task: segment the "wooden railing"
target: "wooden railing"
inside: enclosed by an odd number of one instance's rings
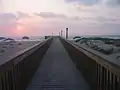
[[[26,49],[18,53],[12,57],[10,58],[12,59],[6,60],[7,62],[1,64],[0,67],[0,90],[26,90],[26,88],[30,81],[36,70],[40,64],[42,58],[46,52],[52,41],[52,37],[50,37],[50,38],[42,42],[37,44],[32,47]]]
[[[69,41],[62,38],[60,38],[60,39],[64,46],[66,50],[69,54],[76,66],[80,71],[88,84],[91,89],[92,90],[120,90],[120,67],[117,63],[116,65],[115,63],[105,59],[94,53],[93,53],[86,49],[82,47],[79,47],[81,46]]]

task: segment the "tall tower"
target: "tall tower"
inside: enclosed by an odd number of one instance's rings
[[[62,36],[63,31],[61,29],[61,38]]]
[[[68,39],[68,28],[66,28],[66,39]]]

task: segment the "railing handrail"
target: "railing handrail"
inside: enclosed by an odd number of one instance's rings
[[[13,66],[17,64],[21,61],[25,59],[23,58],[25,58],[31,54],[43,45],[50,39],[53,37],[51,37],[47,39],[42,41],[43,42],[40,42],[32,46],[22,50],[22,51],[19,52],[11,56],[9,57],[11,58],[9,58],[3,62],[1,63],[0,64],[0,72],[5,70],[5,66],[7,66],[8,67],[13,65]],[[7,67],[6,69],[8,69]],[[12,68],[12,67],[11,66],[11,68]]]
[[[90,57],[90,58],[98,63],[109,70],[115,74],[115,75],[120,76],[120,66],[116,63],[106,59],[106,58],[100,56],[95,53],[88,50],[82,47],[81,46],[74,43],[70,41],[63,38],[61,39],[63,39],[68,43],[70,44],[77,49],[83,53],[87,56]]]

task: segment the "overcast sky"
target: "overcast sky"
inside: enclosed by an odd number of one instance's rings
[[[83,35],[104,34],[120,34],[120,0],[0,0],[0,36],[21,36],[25,35],[32,36],[38,36],[51,35],[53,31],[54,34],[58,34],[60,30],[65,30],[66,27],[68,27],[70,32],[69,31],[70,35]]]

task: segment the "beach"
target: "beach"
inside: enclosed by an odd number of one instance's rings
[[[0,42],[0,63],[5,62],[5,60],[9,60],[9,58],[10,58],[19,52],[23,50],[31,47],[38,43],[42,42],[40,41],[16,41],[12,43],[10,43],[6,42],[8,43],[4,42]]]
[[[83,48],[88,51],[90,51],[90,52],[95,54],[101,57],[107,59],[105,60],[114,61],[118,62],[120,59],[120,39],[119,39],[120,37],[117,37],[116,35],[116,39],[114,35],[114,37],[107,36],[101,37],[103,36],[93,37],[94,36],[90,37],[84,37],[84,38],[77,36],[77,37],[73,39],[73,38],[68,39],[73,43]]]

